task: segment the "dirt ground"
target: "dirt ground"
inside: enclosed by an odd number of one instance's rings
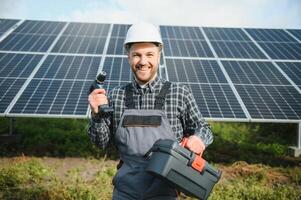
[[[38,157],[18,156],[20,157],[0,158],[0,166],[4,167],[16,163],[20,163],[25,162],[31,159],[37,159],[47,167],[53,170],[54,174],[59,178],[64,179],[68,173],[72,170],[76,170],[80,172],[82,178],[87,181],[93,179],[94,175],[98,173],[104,169],[113,168],[118,165],[118,161],[108,159],[104,158],[98,160],[93,158],[84,158],[68,157],[64,158],[48,157],[44,157],[36,158]],[[220,164],[214,165],[222,171],[222,177],[221,181],[227,181],[241,177],[263,172],[267,177],[267,179],[271,184],[276,182],[284,184],[291,179],[279,168],[260,164],[249,164],[243,161],[239,161],[231,165],[227,164]],[[294,167],[301,169],[301,161],[298,165]]]

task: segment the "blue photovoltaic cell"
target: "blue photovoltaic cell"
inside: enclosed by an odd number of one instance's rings
[[[97,54],[99,55],[103,53],[104,46],[106,41],[106,37],[96,37],[76,36],[61,36],[60,38],[52,50],[52,52],[69,53],[90,54]]]
[[[46,52],[49,48],[50,46],[53,42],[56,37],[57,36],[51,35],[30,34],[18,34],[12,33],[1,42],[0,43],[0,50],[11,51],[18,51],[39,52]]]
[[[59,22],[45,21],[41,21],[27,20],[21,24],[13,33],[26,34],[30,34],[49,35],[57,35],[62,29],[66,23],[64,22]]]
[[[199,27],[189,27],[167,26],[160,26],[162,36],[164,45],[164,56],[187,57],[213,57],[213,55]]]
[[[244,61],[222,61],[222,63],[227,72],[231,79],[234,84],[262,84],[267,85],[265,84],[276,85],[291,85],[288,81],[278,70],[271,62],[264,62]]]
[[[121,38],[115,37],[116,38],[111,37],[110,40],[109,45],[107,50],[107,54],[110,55],[124,55],[126,54],[125,50],[123,46],[124,40],[124,38],[119,37]]]
[[[0,36],[5,32],[7,31],[20,20],[6,19],[0,19]]]
[[[242,29],[238,28],[210,28],[207,27],[203,28],[209,40],[218,41],[251,41],[251,39],[244,33]]]
[[[108,24],[102,24],[82,23],[70,23],[51,52],[69,53],[92,54],[102,54],[108,33],[110,25]]]
[[[299,92],[292,86],[280,86],[258,85],[235,85],[235,86],[245,105],[248,111],[253,119],[301,119],[301,97]]]
[[[64,35],[83,36],[103,37],[107,37],[110,26],[109,24],[105,24],[87,23],[76,23],[75,22],[68,24],[68,25],[66,29],[63,34]]]
[[[167,39],[163,39],[164,47],[164,55],[166,56],[185,57],[213,57],[213,55],[206,41],[196,40],[185,40]]]
[[[237,99],[234,94],[229,85],[225,84],[187,84],[191,89],[198,106],[203,117],[210,118],[246,118],[246,117]]]
[[[301,41],[301,30],[299,29],[300,30],[294,29],[289,29],[288,31],[292,34],[298,39]]]
[[[5,112],[5,111],[12,101],[16,95],[19,91],[23,84],[25,83],[26,79],[22,78],[14,79],[16,78],[0,78],[0,114]]]
[[[118,25],[113,25],[113,29],[111,35],[111,36],[108,47],[107,54],[112,55],[124,55],[126,54],[124,49],[123,46],[123,45],[127,31],[130,26],[131,25],[126,25],[116,24]]]
[[[19,26],[9,35],[0,43],[0,50],[11,51],[19,51],[40,52],[46,52],[49,48],[55,39],[57,35],[62,29],[65,24],[66,23],[60,22],[36,21],[29,20],[24,22]]]
[[[127,58],[113,57],[106,57],[105,60],[103,68],[104,72],[105,70],[107,74],[107,80],[112,81],[130,82],[133,78],[132,77],[131,69],[129,64]]]
[[[301,62],[277,62],[277,64],[289,77],[295,84],[299,86],[300,90],[301,88]]]
[[[298,42],[293,38],[287,33],[283,30],[279,29],[246,29],[246,30],[252,37],[255,41],[262,42]]]
[[[180,39],[187,40],[185,39],[198,40],[205,40],[205,39],[200,29],[201,28],[196,27],[174,26],[160,26],[160,30],[161,32],[162,38],[167,39]]]
[[[39,69],[34,78],[60,79],[66,79],[89,80],[94,80],[97,74],[98,69],[100,64],[101,57],[83,56],[71,56],[53,55],[48,56]]]
[[[227,83],[226,79],[217,62],[216,61],[208,60],[202,60],[180,59],[170,59],[166,58],[166,65],[169,78],[170,81],[178,82],[201,83]]]
[[[246,29],[246,30],[251,36],[264,50],[272,59],[301,59],[301,44],[296,41],[296,40],[283,30],[277,29]]]
[[[259,42],[259,44],[272,59],[289,59],[300,60],[301,58],[301,44],[299,43],[280,43],[276,42],[270,43],[265,43]]]
[[[254,43],[250,42],[244,42],[238,41],[240,42],[234,41],[211,41],[211,43],[215,51],[220,58],[249,58],[260,59],[264,59],[266,58],[262,52],[260,50]]]
[[[127,31],[130,26],[131,25],[123,24],[114,24],[113,27],[112,34],[111,32],[111,37],[121,37],[125,38]]]
[[[63,80],[49,80],[33,79],[29,84],[16,103],[10,112],[12,114],[16,113],[27,114],[42,114],[65,115],[86,115],[88,107],[87,94],[92,81],[85,81]]]
[[[41,59],[43,55],[23,54],[4,53],[0,53],[0,77],[7,77],[20,78],[18,77],[26,78],[30,76],[30,75]]]

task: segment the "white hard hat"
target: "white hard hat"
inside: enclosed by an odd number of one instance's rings
[[[126,48],[126,45],[130,43],[143,42],[151,42],[158,43],[162,45],[163,44],[162,39],[160,33],[158,29],[155,25],[149,23],[143,22],[145,23],[140,23],[134,24],[128,29],[125,41],[124,40],[124,45]]]

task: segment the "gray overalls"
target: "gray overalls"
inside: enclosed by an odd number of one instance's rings
[[[113,200],[140,200],[145,199],[152,200],[173,200],[177,199],[177,195],[176,190],[147,172],[145,170],[148,161],[145,155],[147,152],[158,139],[175,139],[175,138],[167,118],[162,109],[164,105],[166,93],[168,92],[170,86],[170,82],[165,82],[159,94],[156,98],[154,110],[135,109],[132,84],[128,84],[126,87],[126,107],[119,124],[115,136],[115,141],[119,151],[120,159],[124,162],[122,166],[118,171],[113,180],[113,183],[115,187],[113,193]]]

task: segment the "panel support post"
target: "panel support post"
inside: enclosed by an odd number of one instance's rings
[[[301,122],[298,123],[297,136],[297,146],[291,146],[290,149],[290,154],[294,156],[295,157],[299,157],[301,154]]]
[[[11,135],[11,137],[14,133],[14,132],[15,118],[11,117],[13,118],[10,118],[10,126],[9,135]]]
[[[15,134],[15,118],[10,118],[9,121],[10,119],[9,126],[9,132],[7,133],[1,134],[0,137],[0,143],[1,145],[4,144],[8,145],[15,144],[21,141],[21,135],[17,134]]]

